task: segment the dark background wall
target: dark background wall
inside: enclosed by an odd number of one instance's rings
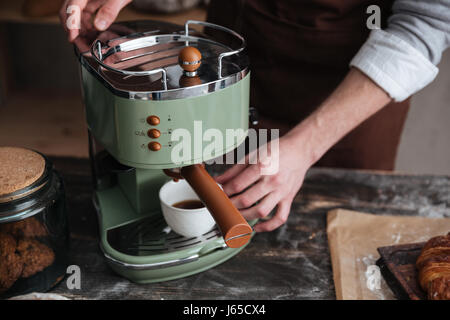
[[[8,52],[12,59],[7,59],[11,62],[10,69],[12,84],[15,90],[19,90],[24,87],[31,87],[36,89],[71,90],[78,90],[79,86],[79,80],[77,60],[72,45],[67,42],[65,33],[63,29],[57,25],[34,24],[20,23],[10,23],[6,24]]]

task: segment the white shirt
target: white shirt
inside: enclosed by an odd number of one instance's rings
[[[439,70],[436,66],[440,61],[443,51],[450,46],[450,0],[396,0],[393,5],[392,14],[388,19],[388,24],[386,30],[373,30],[367,40],[352,60],[350,66],[358,68],[388,93],[394,101],[402,101],[423,88],[434,80]]]

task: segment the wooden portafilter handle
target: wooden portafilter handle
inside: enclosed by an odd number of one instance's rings
[[[227,246],[233,248],[238,248],[246,244],[250,239],[253,231],[251,227],[236,208],[226,194],[213,179],[202,165],[197,164],[181,168],[181,176],[186,180],[196,193],[209,211],[218,225]]]

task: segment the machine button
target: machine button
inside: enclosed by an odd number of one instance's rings
[[[153,141],[149,143],[148,146],[151,151],[159,151],[161,148],[161,144],[157,142]]]
[[[160,118],[158,116],[152,115],[147,118],[147,123],[153,126],[155,126],[159,124],[160,122]]]
[[[155,129],[149,129],[147,133],[150,138],[159,138],[161,136],[161,132],[159,130]]]

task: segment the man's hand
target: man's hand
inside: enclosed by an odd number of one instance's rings
[[[307,170],[312,164],[311,159],[297,149],[292,148],[292,142],[289,137],[279,138],[279,145],[278,154],[270,150],[270,157],[278,157],[278,168],[273,174],[267,175],[263,175],[267,165],[264,159],[258,158],[256,163],[249,161],[249,154],[246,158],[246,164],[237,164],[220,176],[216,177],[216,181],[222,184],[224,190],[229,196],[234,205],[240,210],[242,215],[248,220],[266,217],[277,206],[276,212],[270,220],[260,223],[253,228],[258,232],[274,230],[286,222],[290,212],[291,203],[302,185],[304,176]],[[255,156],[259,152],[254,152],[250,154]],[[257,201],[261,201],[255,205],[254,205]],[[260,148],[266,148],[265,145]]]
[[[62,25],[68,33],[68,39],[71,43],[79,36],[91,30],[95,29],[99,31],[104,31],[112,24],[118,15],[121,9],[131,2],[133,0],[66,0],[61,8],[59,15]],[[78,22],[79,28],[68,28],[67,23],[69,16],[76,13],[70,9],[78,7],[79,16],[75,16],[75,18],[80,20]]]
[[[306,172],[331,147],[353,129],[387,104],[391,100],[384,90],[379,87],[370,79],[357,69],[351,69],[347,76],[326,101],[314,112],[307,118],[279,139],[279,171],[272,175],[261,175],[261,171],[264,167],[261,163],[246,165],[237,164],[215,179],[222,184],[225,192],[230,196],[232,201],[246,219],[252,219],[265,217],[277,206],[276,214],[270,220],[257,224],[254,229],[258,232],[273,230],[282,225],[288,218],[292,201],[302,184]]]

